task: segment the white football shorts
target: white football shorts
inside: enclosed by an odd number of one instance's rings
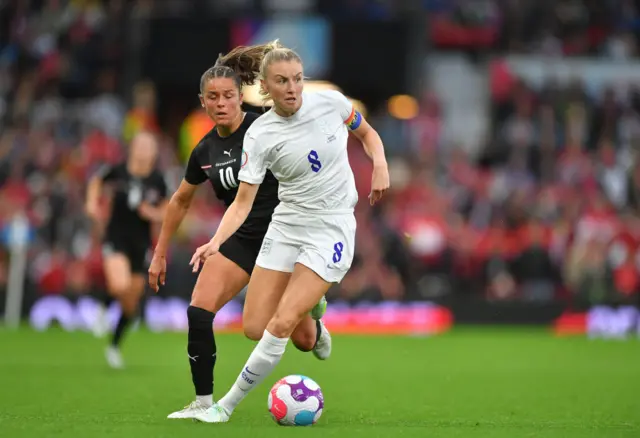
[[[296,262],[304,265],[313,271],[326,281],[332,283],[341,281],[349,270],[353,261],[355,240],[356,222],[353,212],[349,212],[337,214],[316,214],[312,216],[307,213],[303,214],[279,208],[274,214],[264,239],[255,264],[263,268],[283,272],[293,272]]]

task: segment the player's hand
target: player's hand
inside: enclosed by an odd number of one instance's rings
[[[153,221],[154,217],[155,210],[153,206],[146,202],[142,202],[139,206],[137,211],[140,216],[145,219],[149,221]]]
[[[207,258],[215,254],[219,251],[219,245],[213,239],[204,245],[199,247],[195,252],[189,264],[193,266],[192,270],[194,273],[198,271],[200,264],[205,262]]]
[[[381,199],[390,186],[389,178],[388,167],[386,163],[378,165],[374,165],[372,177],[372,181],[371,192],[369,196],[370,205],[372,206]]]
[[[148,279],[149,285],[152,290],[157,293],[159,289],[159,285],[165,286],[166,272],[166,257],[154,253],[148,272]]]

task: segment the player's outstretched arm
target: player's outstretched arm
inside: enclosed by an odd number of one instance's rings
[[[164,286],[166,273],[166,256],[170,241],[182,222],[189,209],[197,187],[183,180],[177,190],[173,195],[168,203],[162,224],[160,233],[157,244],[155,248],[153,258],[150,264],[149,273],[149,286],[157,293],[159,284]]]
[[[379,135],[361,115],[356,113],[361,119],[357,127],[351,131],[362,143],[365,151],[373,163],[373,168],[371,192],[369,196],[370,204],[373,205],[380,200],[390,185],[389,178],[388,168],[382,141]]]
[[[163,219],[160,233],[154,253],[159,255],[166,256],[167,251],[170,240],[177,230],[187,213],[189,209],[197,187],[183,180],[177,190],[170,199]]]
[[[190,261],[190,265],[193,265],[193,272],[197,272],[201,262],[203,262],[210,256],[218,252],[219,247],[230,237],[236,232],[245,221],[251,210],[259,188],[260,184],[251,184],[241,181],[235,198],[231,205],[227,209],[215,234],[211,240],[205,245],[198,248]]]

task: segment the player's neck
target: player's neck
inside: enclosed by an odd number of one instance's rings
[[[298,112],[300,108],[296,108],[295,110],[291,111],[287,111],[283,109],[276,105],[274,107],[274,112],[275,110],[276,114],[282,117],[287,118],[292,116]]]
[[[231,125],[226,126],[218,125],[216,127],[217,132],[220,137],[227,137],[231,135],[238,130],[243,121],[246,114],[245,112],[240,111],[238,115]]]

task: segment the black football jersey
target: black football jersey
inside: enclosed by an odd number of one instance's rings
[[[243,139],[248,128],[260,115],[248,112],[239,128],[228,137],[220,137],[214,127],[198,144],[193,150],[189,159],[185,175],[186,182],[193,185],[198,185],[209,179],[217,197],[228,207],[235,198],[239,184],[238,174],[241,167],[246,162],[246,156],[243,151]],[[235,234],[241,237],[253,239],[262,239],[266,232],[274,210],[278,203],[278,182],[271,172],[267,171],[265,178],[258,190],[251,212],[244,223]]]
[[[147,177],[141,178],[132,175],[128,172],[126,162],[115,166],[105,166],[99,171],[98,176],[112,187],[114,191],[111,214],[106,233],[106,239],[132,239],[142,245],[149,246],[151,242],[151,222],[139,216],[138,209],[143,201],[153,206],[158,206],[167,196],[167,187],[163,175],[157,170],[152,171]]]

